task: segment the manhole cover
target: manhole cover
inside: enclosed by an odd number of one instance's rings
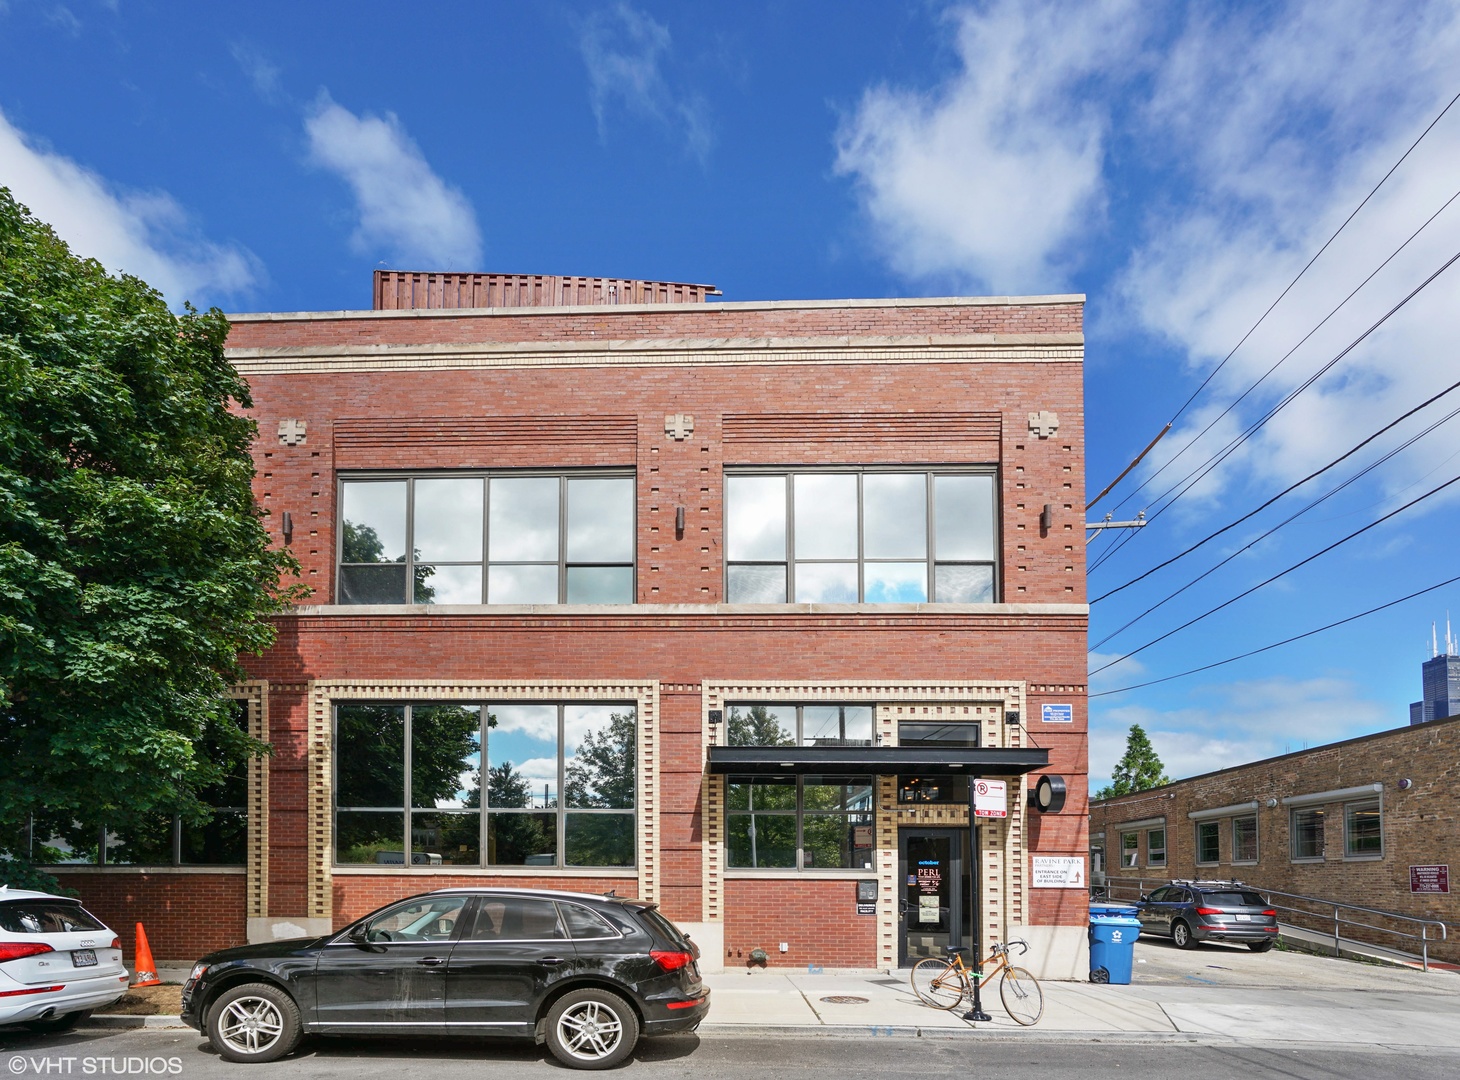
[[[841,995],[824,996],[820,1000],[825,1003],[838,1004],[864,1004],[868,1003],[869,999],[859,996]]]

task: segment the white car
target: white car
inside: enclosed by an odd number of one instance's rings
[[[123,964],[120,938],[73,898],[0,886],[0,1025],[22,1024],[35,1031],[52,1032],[69,1030],[93,1010],[118,1000],[128,989],[130,976]]]

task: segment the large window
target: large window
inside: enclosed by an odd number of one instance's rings
[[[355,704],[339,704],[335,711],[335,859],[343,864],[581,867],[630,867],[635,863],[636,710],[632,704]]]
[[[734,868],[827,869],[872,869],[874,847],[873,836],[874,784],[870,776],[739,777],[727,777],[727,866]]]
[[[1121,839],[1121,868],[1134,868],[1138,866],[1139,851],[1138,847],[1139,837],[1137,831],[1122,833]]]
[[[1291,811],[1290,827],[1291,837],[1291,858],[1295,860],[1321,860],[1324,855],[1324,811],[1322,807],[1296,808]]]
[[[770,703],[731,703],[726,708],[727,742],[733,746],[872,746],[873,710],[871,705],[789,705]]]
[[[1166,863],[1166,833],[1164,828],[1147,830],[1147,865],[1151,867],[1164,867]]]
[[[1196,863],[1201,864],[1214,864],[1219,862],[1220,854],[1219,821],[1203,821],[1196,824]]]
[[[338,602],[342,604],[479,604],[630,603],[634,601],[635,497],[632,474],[597,472],[542,475],[453,474],[363,477],[341,480],[339,493]]]
[[[1378,857],[1383,855],[1381,806],[1378,799],[1345,803],[1345,857],[1352,858]]]
[[[745,473],[726,476],[726,597],[731,603],[992,602],[997,598],[997,498],[993,472],[830,470],[786,473]]]

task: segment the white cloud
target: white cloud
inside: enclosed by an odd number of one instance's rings
[[[682,134],[688,150],[703,162],[712,144],[713,137],[702,98],[679,87],[671,88],[663,70],[663,61],[669,55],[672,43],[669,28],[624,2],[610,9],[596,12],[581,24],[578,44],[588,73],[590,98],[601,141],[607,141],[607,119],[616,104],[641,117],[648,118]]]
[[[1139,130],[1158,167],[1169,170],[1180,196],[1151,207],[1140,243],[1118,285],[1129,318],[1180,350],[1193,372],[1208,373],[1233,347],[1453,95],[1453,58],[1460,47],[1460,12],[1450,3],[1414,4],[1396,10],[1370,5],[1296,2],[1260,13],[1204,14],[1185,27],[1169,50]],[[1217,499],[1236,477],[1249,476],[1267,484],[1290,481],[1325,462],[1453,380],[1453,341],[1460,330],[1460,272],[1457,266],[1263,428],[1246,453],[1192,494]],[[1203,406],[1168,437],[1165,453],[1185,445],[1216,411],[1257,381],[1453,194],[1460,171],[1459,107],[1439,124],[1214,380]],[[1460,204],[1455,204],[1290,358],[1225,422],[1222,438],[1208,437],[1163,477],[1157,490],[1195,467],[1214,448],[1334,357],[1460,247]],[[1460,449],[1460,430],[1443,430],[1385,470],[1383,484],[1391,497],[1436,461]]]
[[[89,169],[45,147],[18,130],[0,112],[0,179],[37,218],[51,225],[78,255],[97,259],[112,272],[124,272],[141,278],[163,293],[174,306],[188,299],[202,306],[213,300],[245,294],[263,278],[262,264],[244,247],[205,240],[182,206],[167,192],[125,192]]]
[[[1381,704],[1361,698],[1357,685],[1345,678],[1322,676],[1308,679],[1272,678],[1219,685],[1203,689],[1209,699],[1184,709],[1159,710],[1139,705],[1096,706],[1090,730],[1090,773],[1092,790],[1106,783],[1124,751],[1130,725],[1141,724],[1171,779],[1180,779],[1403,725],[1408,717],[1394,715]]]
[[[357,224],[350,243],[360,254],[379,254],[407,268],[442,270],[472,270],[482,259],[482,240],[475,212],[463,193],[438,177],[394,114],[356,116],[322,92],[304,121],[313,163],[339,175],[350,186],[356,201]]]
[[[870,89],[838,133],[836,170],[854,178],[862,206],[895,270],[914,278],[947,277],[968,289],[1002,292],[1049,291],[1065,282],[1077,242],[1090,237],[1105,205],[1104,165],[1108,115],[1090,93],[1091,87],[1131,71],[1146,18],[1129,0],[1112,0],[1076,5],[1001,0],[984,9],[952,12],[961,71],[928,93],[883,86]]]
[[[263,54],[244,42],[236,42],[230,46],[230,54],[249,80],[260,99],[269,104],[281,104],[289,98],[282,85],[280,69]]]

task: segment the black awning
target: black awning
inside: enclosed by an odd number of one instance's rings
[[[713,774],[789,775],[804,774],[881,774],[961,775],[986,777],[1017,776],[1049,766],[1048,750],[1036,748],[980,748],[923,745],[891,747],[853,746],[780,747],[710,746],[709,751],[709,771]]]

